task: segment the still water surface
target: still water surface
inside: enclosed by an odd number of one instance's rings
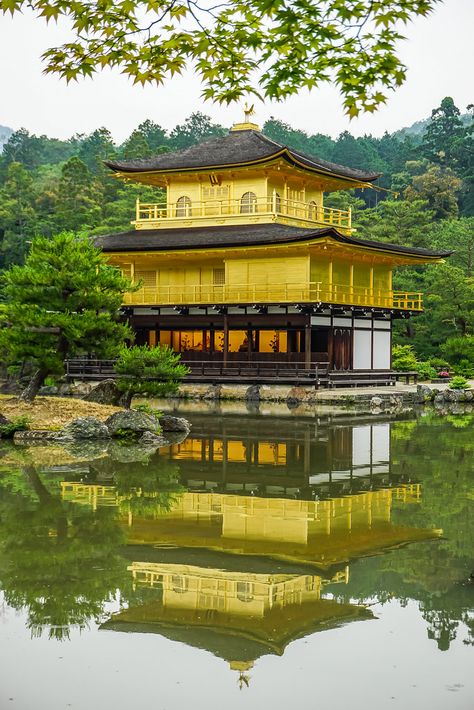
[[[37,710],[123,710],[140,706],[168,710],[191,708],[316,708],[466,710],[474,706],[473,660],[474,622],[472,614],[474,587],[466,581],[474,567],[473,479],[474,415],[420,417],[401,421],[378,418],[268,416],[213,411],[191,413],[192,435],[155,453],[134,447],[15,447],[2,444],[0,456],[0,709]]]

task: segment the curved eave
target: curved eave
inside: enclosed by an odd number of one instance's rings
[[[307,159],[294,153],[289,148],[285,147],[271,154],[254,160],[242,161],[235,163],[228,163],[177,168],[149,169],[142,169],[138,167],[128,167],[124,164],[110,161],[104,161],[105,165],[116,173],[120,177],[136,180],[135,175],[139,175],[143,178],[149,176],[166,175],[180,173],[195,173],[243,168],[264,165],[283,158],[288,164],[315,175],[333,178],[349,183],[354,187],[370,186],[382,173],[364,174],[358,177],[345,175],[329,169],[309,164],[310,158]]]
[[[175,242],[171,243],[166,241],[167,234],[163,230],[149,231],[145,230],[122,233],[95,238],[95,243],[106,253],[121,255],[132,252],[144,253],[159,253],[164,255],[179,252],[192,252],[196,254],[204,253],[208,255],[211,251],[234,250],[267,250],[273,248],[290,248],[298,245],[310,247],[321,245],[322,240],[348,246],[357,251],[371,252],[390,256],[408,263],[415,261],[419,263],[439,263],[451,255],[453,251],[431,252],[423,249],[402,247],[394,244],[375,242],[359,239],[345,235],[333,228],[329,227],[316,231],[306,230],[310,233],[302,235],[300,229],[297,235],[278,240],[276,239],[263,242],[252,242],[251,238],[247,243],[232,240],[232,232],[224,239],[218,243],[207,242],[194,244],[179,242],[180,231],[189,232],[190,228],[183,230],[168,230],[174,232]],[[115,237],[115,244],[107,245],[107,240]],[[216,228],[209,228],[207,232],[216,231]],[[156,244],[152,241],[156,235]]]

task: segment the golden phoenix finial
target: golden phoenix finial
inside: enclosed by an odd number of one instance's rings
[[[255,114],[254,104],[253,104],[249,106],[248,102],[246,102],[244,106],[244,110],[245,120],[246,123],[250,122],[250,117]]]

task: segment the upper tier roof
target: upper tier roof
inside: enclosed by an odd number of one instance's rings
[[[159,154],[149,158],[126,161],[104,161],[114,171],[126,173],[157,172],[174,172],[184,170],[201,170],[210,168],[215,169],[260,164],[281,157],[290,164],[318,173],[363,182],[373,182],[381,173],[371,173],[329,162],[316,157],[312,157],[271,140],[258,131],[252,130],[237,130],[223,136],[210,139],[186,149],[179,151]]]
[[[120,252],[178,250],[243,247],[297,243],[328,237],[341,243],[415,257],[424,257],[428,259],[446,258],[452,251],[436,251],[420,248],[402,246],[388,243],[376,242],[344,235],[332,227],[313,229],[301,228],[273,223],[241,226],[191,227],[180,229],[137,230],[94,237],[95,244],[107,253]]]

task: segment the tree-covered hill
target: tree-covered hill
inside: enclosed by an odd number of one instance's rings
[[[383,190],[366,189],[326,195],[326,205],[343,208],[352,207],[358,236],[406,245],[456,250],[448,264],[438,267],[399,270],[394,289],[425,292],[426,313],[403,323],[397,335],[399,342],[413,344],[420,357],[438,356],[447,337],[463,337],[463,348],[474,335],[474,135],[473,106],[463,115],[448,96],[434,109],[424,132],[412,134],[402,131],[377,138],[369,135],[354,137],[347,130],[334,139],[319,133],[310,134],[271,117],[262,128],[268,137],[308,154],[353,167],[384,173],[377,183]],[[95,234],[129,229],[137,195],[144,201],[160,200],[159,190],[139,185],[127,185],[112,177],[103,162],[107,157],[138,158],[157,153],[185,148],[228,130],[197,111],[169,132],[150,119],[141,123],[121,145],[115,144],[109,131],[102,126],[88,135],[75,135],[66,140],[33,135],[24,129],[13,132],[8,138],[0,155],[0,269],[23,261],[30,241],[36,235],[50,236],[64,229]],[[470,345],[473,364],[474,369],[474,345]]]
[[[405,136],[423,136],[430,123],[431,119],[432,118],[428,117],[424,119],[416,121],[411,125],[403,128],[393,133],[394,137],[402,138]],[[460,115],[460,119],[463,123],[466,126],[472,122],[473,118],[471,113],[465,113]]]

